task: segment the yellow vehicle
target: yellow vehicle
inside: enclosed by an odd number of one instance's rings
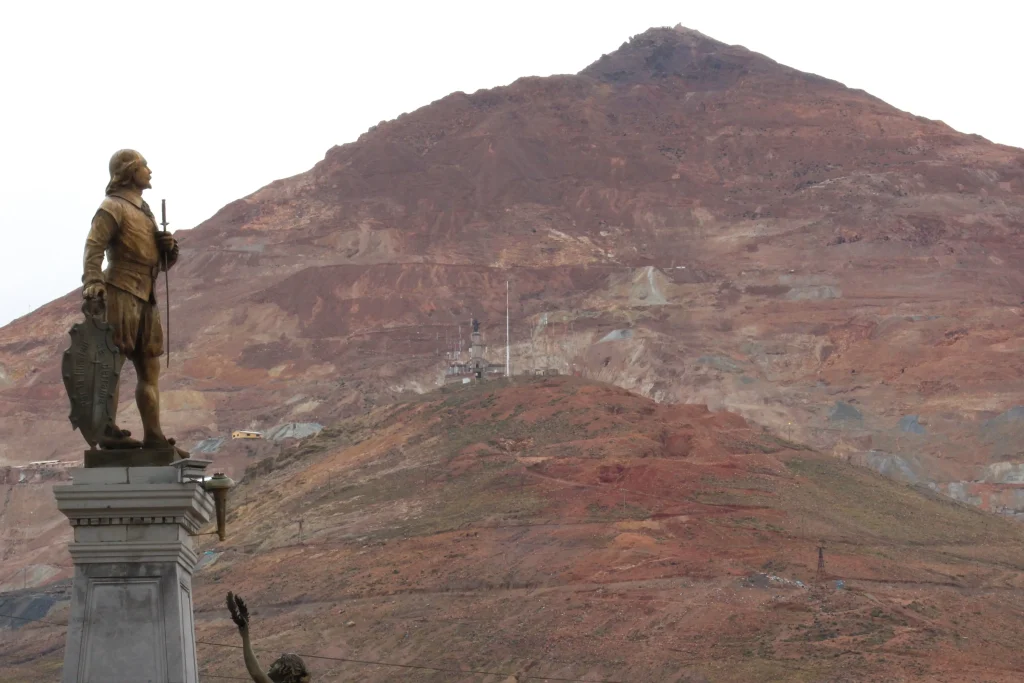
[[[232,439],[262,439],[263,437],[262,433],[254,431],[240,430],[234,430],[231,435]]]

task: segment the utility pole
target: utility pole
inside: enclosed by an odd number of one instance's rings
[[[506,373],[506,377],[511,377],[510,358],[510,334],[509,311],[509,279],[506,282]]]
[[[818,561],[815,579],[816,583],[823,583],[825,580],[825,565],[823,553],[824,547],[823,545],[818,545]]]

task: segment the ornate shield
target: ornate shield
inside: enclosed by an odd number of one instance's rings
[[[62,376],[70,401],[71,410],[69,418],[74,428],[79,429],[91,448],[95,448],[108,425],[112,424],[116,409],[114,398],[123,360],[114,342],[112,328],[105,320],[103,302],[89,300],[83,305],[84,321],[74,324],[70,330],[71,346],[63,353],[62,366]]]

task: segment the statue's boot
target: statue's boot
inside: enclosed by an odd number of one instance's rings
[[[172,438],[164,438],[162,439],[152,439],[143,441],[142,447],[146,448],[163,449],[173,449],[177,459],[186,459],[190,457],[189,452],[183,450],[175,445],[176,441]]]
[[[142,448],[143,442],[130,438],[131,432],[127,430],[120,429],[115,424],[107,428],[99,443],[101,449],[117,450]]]

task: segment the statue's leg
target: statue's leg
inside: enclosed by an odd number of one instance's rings
[[[119,353],[116,358],[116,367],[118,379],[114,388],[113,407],[111,418],[111,422],[116,425],[119,406],[120,390],[121,383],[120,376],[120,372],[123,368],[125,357],[122,353]]]
[[[159,381],[160,363],[160,357],[149,357],[139,354],[132,358],[138,379],[136,389],[136,400],[143,426],[143,444],[147,447],[165,447],[169,445],[160,425]]]
[[[175,445],[175,441],[166,437],[160,423],[160,400],[159,391],[160,357],[163,351],[163,334],[159,314],[154,303],[143,304],[139,313],[139,324],[134,353],[130,355],[136,370],[138,381],[136,387],[136,400],[143,426],[143,448],[173,448],[177,458],[188,458],[189,454]]]
[[[131,432],[118,427],[116,423],[116,419],[119,403],[120,385],[121,385],[120,379],[116,384],[114,391],[113,404],[113,414],[111,417],[111,422],[106,431],[100,443],[101,448],[110,449],[115,449],[138,448],[142,446],[141,442],[135,439],[130,438]],[[123,366],[125,358],[123,354],[118,354],[117,364],[118,376],[120,375],[120,371]]]
[[[138,309],[137,299],[128,293],[111,286],[107,290],[105,310],[106,321],[113,329],[114,342],[120,352],[117,357],[117,373],[119,377],[126,357],[134,354],[134,341],[138,335],[138,316],[134,309]],[[120,381],[114,386],[113,407],[111,419],[100,441],[100,447],[106,449],[140,448],[142,444],[139,440],[129,438],[131,433],[116,426],[119,399]]]
[[[143,447],[150,448],[173,448],[177,458],[189,458],[189,453],[176,446],[174,439],[167,438],[163,432],[160,423],[159,379],[160,367],[160,356],[140,356],[132,359],[138,376],[138,382],[136,388],[136,399],[143,425],[144,434],[143,439]]]
[[[113,407],[111,418],[111,423],[113,426],[111,436],[130,436],[130,432],[120,429],[117,425],[117,415],[119,407],[120,389],[121,385],[120,372],[124,365],[125,357],[123,353],[117,355],[116,367],[118,379],[114,388]]]

